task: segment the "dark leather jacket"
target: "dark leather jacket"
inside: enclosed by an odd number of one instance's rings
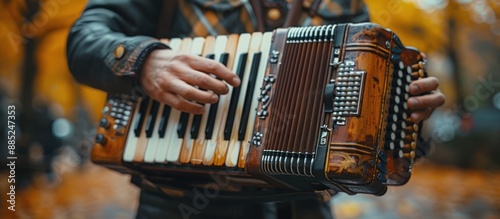
[[[107,92],[130,93],[134,85],[134,81],[142,66],[144,60],[151,50],[161,48],[167,48],[167,45],[161,43],[155,37],[163,0],[90,0],[84,12],[71,29],[67,43],[67,52],[69,68],[75,79],[79,82]],[[250,17],[246,24],[240,13],[247,13],[252,16],[251,9],[245,4],[249,1],[235,0],[181,0],[178,5],[180,9],[176,13],[172,29],[171,36],[179,37],[200,35],[251,32],[255,23],[255,17]],[[368,13],[362,0],[325,0],[321,4],[313,17],[308,14],[306,1],[303,12],[297,25],[314,25],[343,22],[359,22],[368,21]],[[220,25],[214,25],[213,30],[199,31],[193,30],[196,22],[203,23],[203,13],[212,13],[217,15]],[[286,4],[284,0],[263,0],[265,7],[281,7],[280,4]]]

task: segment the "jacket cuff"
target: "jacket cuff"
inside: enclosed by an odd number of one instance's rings
[[[143,37],[139,36],[125,42],[121,42],[116,45],[113,50],[107,55],[106,60],[106,64],[112,71],[115,75],[120,76],[127,76],[132,77],[138,79],[142,68],[142,66],[148,56],[153,50],[158,49],[170,49],[170,47],[156,39],[148,37]]]

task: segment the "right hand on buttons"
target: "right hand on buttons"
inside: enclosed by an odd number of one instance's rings
[[[212,74],[225,81],[232,86],[239,86],[241,82],[237,75],[218,62],[190,54],[181,53],[167,49],[160,49],[152,52],[146,60],[142,68],[140,83],[146,90],[149,96],[158,101],[166,104],[181,111],[196,114],[202,114],[205,110],[203,106],[196,103],[210,104],[218,101],[218,94],[227,94],[229,90],[225,83],[209,75]],[[205,91],[198,88],[206,89]]]

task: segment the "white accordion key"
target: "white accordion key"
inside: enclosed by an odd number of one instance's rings
[[[193,152],[191,158],[191,164],[202,164],[203,160],[203,156],[205,152],[206,142],[207,140],[205,134],[206,124],[207,126],[208,115],[212,104],[205,104],[205,113],[201,115],[197,115],[196,114],[192,124],[199,127],[193,127],[194,134],[197,134],[196,139],[194,139]],[[203,53],[202,57],[207,58],[207,56],[211,55],[214,61],[218,61],[217,57],[214,50],[218,47],[224,46],[223,50],[226,45],[217,45],[216,40],[214,36],[210,36],[206,38],[205,44],[203,48]],[[194,122],[197,118],[199,121]],[[214,74],[210,76],[215,77]]]
[[[160,137],[158,132],[158,128],[160,124],[161,116],[161,112],[162,114],[165,105],[160,103],[158,109],[156,116],[156,117],[153,130],[151,137],[148,141],[146,148],[144,160],[144,162],[149,163],[153,163],[155,160],[155,155],[157,151],[158,145],[160,141]]]
[[[171,109],[171,118],[169,118],[169,125],[174,127],[169,131],[166,138],[170,140],[168,145],[169,145],[166,158],[167,162],[178,162],[184,138],[183,136],[179,136],[177,131],[180,119],[182,114],[179,110]],[[192,44],[192,38],[183,38],[179,51],[189,52]]]
[[[159,140],[155,156],[155,162],[158,163],[165,163],[166,159],[167,153],[170,147],[170,140],[173,136],[172,135],[176,128],[176,122],[178,122],[178,117],[174,122],[174,115],[173,111],[177,111],[171,108],[167,123],[166,129],[165,136]],[[180,48],[182,41],[180,38],[170,39],[169,47],[174,51],[176,51],[180,50]]]
[[[218,112],[222,117],[221,123],[219,123],[219,129],[215,129],[215,139],[213,138],[211,139],[216,141],[216,147],[215,154],[214,165],[219,166],[223,165],[226,159],[227,148],[230,141],[224,139],[224,134],[225,124],[227,119],[231,97],[226,97],[223,102],[219,103],[222,105],[222,110],[218,111]],[[237,73],[240,62],[245,62],[245,60],[240,60],[242,54],[247,54],[249,47],[251,38],[251,34],[241,34],[238,43],[234,64],[232,69],[234,73]],[[233,90],[230,86],[230,90],[229,94],[233,94]]]
[[[139,105],[141,104],[136,104],[131,123],[129,130],[129,133],[127,137],[125,148],[123,155],[123,161],[127,162],[131,162],[133,160],[136,150],[138,141],[138,137],[135,136],[132,129],[137,125],[138,121],[139,120],[135,117],[138,115],[139,109]],[[136,102],[140,103],[143,99],[141,98]]]
[[[259,52],[261,42],[262,38],[262,33],[257,32],[252,34],[244,73],[243,78],[241,78],[242,82],[240,86],[240,92],[237,105],[236,111],[234,117],[234,121],[232,125],[232,130],[225,162],[226,166],[233,167],[237,165],[240,147],[241,147],[241,141],[238,140],[238,131],[241,121],[244,104],[246,95],[247,89],[249,85],[250,77],[253,65],[252,65],[255,53]]]
[[[193,114],[189,114],[189,117],[184,135],[184,139],[182,145],[182,147],[179,160],[181,163],[189,163],[191,159],[192,153],[194,148],[194,144],[195,140],[193,139],[191,135],[191,131],[190,131],[193,124],[193,120],[194,116]],[[193,41],[189,53],[199,56],[201,56],[203,51],[202,51],[204,47],[205,38],[200,37],[196,37]]]
[[[230,97],[227,95],[219,95],[219,101],[217,107],[217,114],[215,115],[215,119],[213,129],[212,127],[213,132],[211,136],[207,136],[208,138],[206,144],[204,157],[203,164],[209,166],[213,164],[215,159],[215,153],[217,146],[222,138],[218,138],[218,132],[220,129],[222,121],[225,116],[221,112],[224,108],[225,103],[229,104]],[[215,50],[217,50],[216,57],[217,60],[220,60],[221,54],[225,52],[229,55],[226,67],[232,69],[234,59],[238,43],[239,35],[230,35],[229,37],[225,36],[218,36],[216,40],[216,45],[226,45],[223,47],[215,47]],[[228,85],[230,94],[232,87]],[[221,50],[219,54],[219,49]]]

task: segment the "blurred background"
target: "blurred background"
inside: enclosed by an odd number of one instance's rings
[[[411,180],[406,186],[391,188],[383,198],[364,195],[352,196],[341,194],[334,197],[332,203],[333,210],[337,218],[500,218],[500,0],[365,0],[371,12],[372,21],[391,29],[399,35],[405,45],[417,47],[428,55],[428,72],[440,79],[442,92],[447,96],[447,102],[426,123],[426,135],[432,137],[434,149],[430,157],[416,164]],[[86,1],[76,0],[50,0],[36,1],[0,0],[0,124],[6,124],[7,105],[16,105],[17,162],[16,167],[16,212],[7,211],[7,191],[6,147],[0,148],[0,195],[1,199],[0,218],[134,218],[138,197],[138,190],[129,183],[129,177],[92,164],[89,160],[95,129],[104,103],[105,93],[77,84],[72,78],[67,67],[65,53],[65,42],[69,28],[82,11]],[[6,125],[0,127],[0,141],[6,142]]]

